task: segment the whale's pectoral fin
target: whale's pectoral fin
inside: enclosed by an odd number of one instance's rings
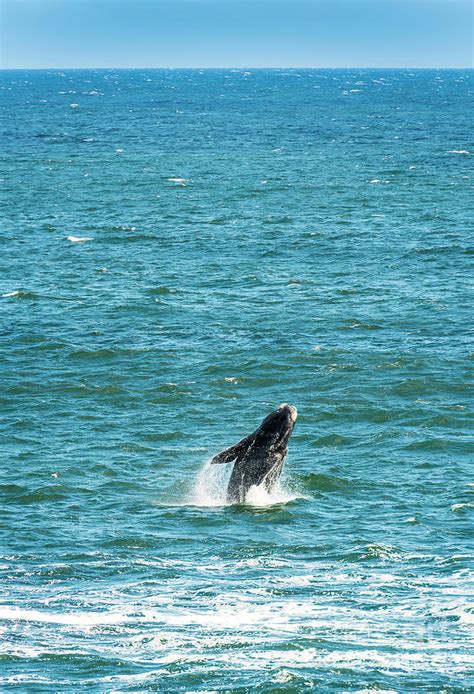
[[[250,446],[254,439],[253,435],[243,439],[236,444],[224,450],[219,453],[211,460],[211,464],[221,464],[233,462],[236,458],[244,453]]]

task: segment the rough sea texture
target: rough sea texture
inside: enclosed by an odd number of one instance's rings
[[[472,169],[474,146],[469,71],[297,70],[95,71],[5,71],[1,73],[2,217],[0,266],[2,513],[0,624],[0,688],[2,692],[232,692],[473,691],[473,493],[470,377],[474,356],[472,337]],[[280,488],[270,498],[257,488],[247,505],[224,505],[227,466],[209,468],[210,457],[254,430],[265,415],[285,400],[300,411]]]

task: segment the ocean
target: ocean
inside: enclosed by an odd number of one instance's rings
[[[0,688],[2,692],[250,692],[474,692],[473,524],[474,498],[472,419],[472,224],[473,138],[471,70],[240,70],[109,70],[1,71],[2,210],[0,270],[2,495]],[[299,414],[280,486],[269,495],[256,488],[246,504],[226,505],[225,490],[231,465],[210,466],[211,457],[255,430],[267,413],[284,401],[296,406]]]

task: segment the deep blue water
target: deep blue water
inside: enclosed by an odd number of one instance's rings
[[[2,501],[0,689],[27,692],[232,692],[473,691],[473,558],[472,389],[472,167],[474,148],[470,71],[317,70],[105,71],[5,71],[1,73],[2,211],[0,270]],[[280,490],[245,505],[224,505],[226,468],[208,468],[211,456],[253,431],[266,414],[284,400],[297,406],[299,413]]]

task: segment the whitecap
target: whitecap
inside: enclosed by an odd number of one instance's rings
[[[93,238],[91,237],[78,237],[71,235],[67,237],[67,240],[71,242],[72,243],[81,243],[93,240]]]
[[[18,290],[11,292],[2,294],[2,298],[3,296],[4,298],[18,296],[20,292],[18,291],[20,290]]]
[[[455,513],[462,510],[470,508],[474,508],[474,502],[466,502],[464,503],[456,503],[451,506],[451,511]]]
[[[471,153],[470,151],[466,150],[450,150],[446,153],[452,154],[463,155],[470,155]]]
[[[281,669],[275,674],[274,679],[276,681],[283,684],[290,682],[295,679],[295,675],[287,670],[283,669]]]

